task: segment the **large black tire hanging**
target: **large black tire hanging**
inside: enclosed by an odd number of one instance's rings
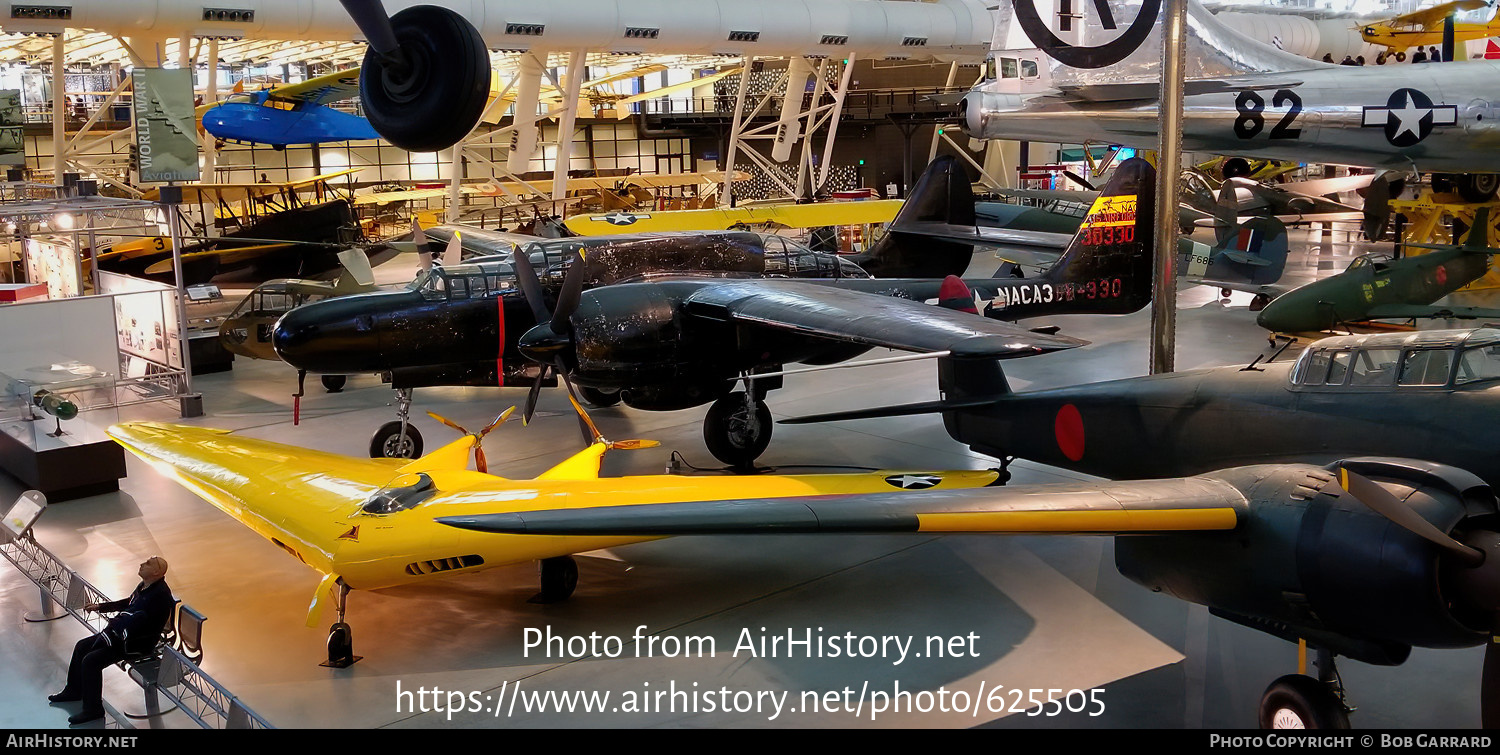
[[[340,374],[323,374],[320,379],[321,383],[327,392],[332,393],[337,393],[342,391],[346,384],[348,376]]]
[[[434,6],[421,5],[408,8],[391,17],[391,23],[407,66],[405,75],[394,72],[382,55],[371,49],[366,52],[361,71],[360,86],[364,111],[374,130],[393,145],[411,152],[434,152],[453,146],[475,127],[487,103],[491,79],[488,52],[475,26],[454,11]]]
[[[386,423],[379,428],[372,437],[370,447],[370,458],[399,458],[414,459],[422,456],[423,440],[415,426],[409,423],[406,426],[406,434],[404,442],[401,436],[401,422],[397,420]]]

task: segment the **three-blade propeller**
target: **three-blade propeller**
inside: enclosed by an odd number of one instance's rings
[[[503,412],[491,423],[479,431],[472,433],[461,426],[431,411],[427,412],[429,416],[443,424],[458,431],[461,435],[473,435],[476,439],[473,447],[474,453],[475,470],[481,473],[487,473],[487,460],[482,447],[483,438],[501,424],[505,422],[515,410],[514,405]]]

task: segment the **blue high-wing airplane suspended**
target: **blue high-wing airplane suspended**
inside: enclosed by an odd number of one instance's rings
[[[380,137],[365,118],[336,110],[326,104],[359,95],[359,68],[352,68],[328,74],[302,82],[231,97],[225,102],[206,108],[202,114],[203,128],[218,139],[265,144],[278,148],[296,144],[314,144],[337,141],[375,139]]]

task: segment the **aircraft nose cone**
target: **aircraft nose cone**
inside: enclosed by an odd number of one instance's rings
[[[384,364],[376,324],[378,315],[362,310],[363,303],[335,299],[305,305],[289,311],[277,321],[271,335],[272,348],[283,361],[296,368],[320,373],[349,374],[390,369]]]
[[[309,345],[316,342],[321,329],[319,323],[297,310],[292,310],[277,321],[272,331],[272,346],[279,357],[289,364],[300,369],[309,369],[305,365],[306,359],[310,354]]]
[[[1296,323],[1285,303],[1278,306],[1278,300],[1272,300],[1257,314],[1256,323],[1261,327],[1273,333],[1296,332],[1307,329],[1299,327],[1300,323]]]

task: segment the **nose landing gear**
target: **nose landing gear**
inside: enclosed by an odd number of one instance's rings
[[[397,409],[398,419],[384,424],[372,436],[369,452],[371,458],[395,458],[412,459],[419,458],[423,451],[423,439],[417,428],[409,423],[409,413],[412,400],[412,388],[397,390]]]

